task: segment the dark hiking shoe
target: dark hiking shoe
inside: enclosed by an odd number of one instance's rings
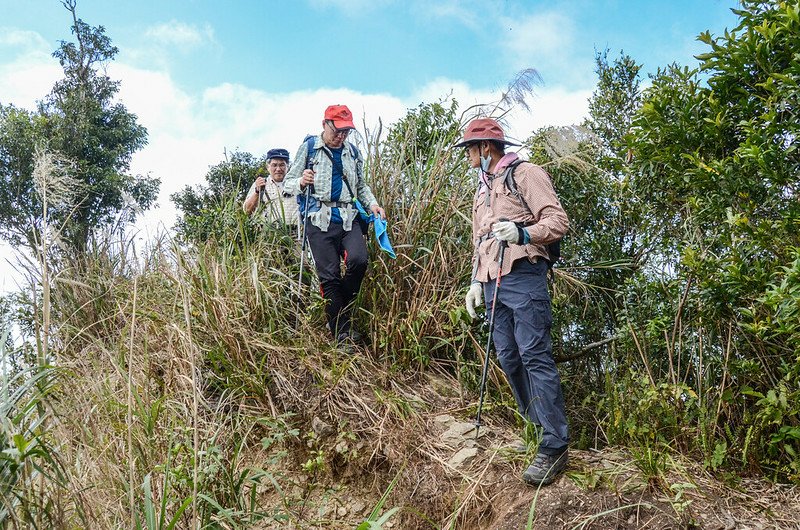
[[[361,333],[353,328],[348,331],[339,333],[337,337],[337,343],[349,342],[349,343],[357,345],[360,344],[365,344],[365,336]]]
[[[539,452],[535,457],[532,463],[523,474],[523,480],[527,483],[534,486],[547,485],[551,483],[563,472],[567,465],[568,461],[568,451],[566,450],[558,455],[549,455]]]

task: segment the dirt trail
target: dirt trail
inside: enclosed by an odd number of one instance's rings
[[[295,529],[355,528],[377,508],[373,521],[397,508],[378,528],[410,530],[422,529],[495,530],[546,529],[677,529],[744,530],[800,528],[800,487],[774,484],[762,479],[730,478],[727,484],[712,475],[701,464],[679,456],[654,453],[633,454],[624,448],[607,447],[599,450],[570,450],[570,463],[565,473],[553,484],[539,489],[524,484],[520,476],[534,455],[535,447],[520,453],[516,430],[501,407],[486,410],[480,436],[476,439],[471,414],[474,409],[459,396],[453,381],[412,375],[406,382],[390,381],[389,387],[342,381],[325,393],[326,401],[308,395],[306,413],[317,414],[308,422],[317,435],[314,450],[326,456],[330,465],[313,479],[296,471],[313,453],[306,442],[291,449],[295,472],[280,470],[295,486],[274,499],[274,505],[291,503]],[[263,528],[288,528],[285,524]]]

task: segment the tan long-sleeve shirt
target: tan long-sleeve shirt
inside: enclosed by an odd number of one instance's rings
[[[274,182],[271,177],[266,177],[264,192],[261,197],[264,208],[263,214],[267,220],[281,223],[287,225],[297,225],[299,216],[296,197],[292,196],[288,196],[284,194],[284,182]],[[249,197],[256,193],[255,184],[253,182],[246,196]]]
[[[518,192],[524,200],[524,205],[504,183],[502,177],[506,166],[517,157],[505,156],[495,168],[496,176],[480,183],[475,195],[473,207],[473,242],[475,246],[473,265],[477,264],[473,280],[483,282],[496,278],[498,272],[499,242],[491,235],[492,225],[501,219],[505,219],[523,224],[530,237],[528,245],[510,244],[504,255],[503,274],[509,273],[514,261],[525,258],[533,262],[541,258],[550,260],[545,245],[564,237],[569,227],[569,220],[559,201],[547,172],[538,166],[525,161],[515,168],[513,176]]]

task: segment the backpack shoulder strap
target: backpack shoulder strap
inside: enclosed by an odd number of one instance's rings
[[[307,146],[307,151],[305,169],[311,169],[312,158],[313,158],[312,154],[314,150],[315,140],[316,137],[313,135],[307,135],[304,141]]]
[[[530,210],[522,195],[519,193],[514,176],[515,169],[524,162],[523,160],[517,159],[508,166],[505,171],[503,177],[503,183],[516,198],[520,200],[526,209]]]
[[[349,145],[351,154],[352,157],[356,166],[357,176],[358,178],[360,175],[361,169],[359,165],[359,161],[360,153],[358,149],[354,144],[350,142],[345,142]],[[349,183],[347,178],[343,175],[342,179],[345,185],[353,200],[357,202],[357,197],[354,193]]]

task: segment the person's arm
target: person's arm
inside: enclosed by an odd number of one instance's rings
[[[470,282],[465,300],[465,305],[468,313],[472,319],[477,318],[476,307],[480,306],[482,302],[482,286],[477,277],[480,256],[478,251],[479,249],[479,240],[477,236],[479,224],[475,210],[475,203],[478,199],[477,193],[473,204],[472,227],[472,239],[474,248],[472,258],[472,270]]]
[[[264,181],[263,177],[258,177],[255,182],[251,186],[245,200],[243,203],[243,209],[247,214],[251,214],[256,208],[258,204],[259,198],[259,192],[260,188],[264,186],[265,181]]]
[[[546,171],[539,166],[526,164],[525,172],[516,181],[519,192],[523,197],[535,220],[535,224],[523,228],[527,232],[531,243],[546,244],[560,239],[567,233],[569,226],[568,216],[562,207],[552,184],[550,177]]]

